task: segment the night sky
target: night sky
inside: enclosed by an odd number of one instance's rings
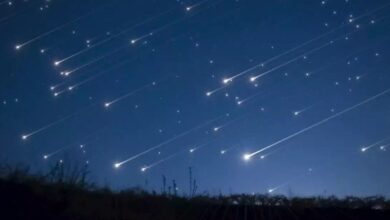
[[[105,0],[16,0],[0,2],[0,161],[13,165],[27,165],[36,171],[47,171],[53,164],[88,166],[91,172],[91,180],[101,186],[106,185],[116,189],[140,186],[148,190],[160,191],[164,174],[169,182],[176,180],[180,194],[188,194],[188,167],[193,167],[193,173],[199,185],[198,193],[266,193],[304,196],[309,195],[390,195],[390,2],[386,0],[297,0],[293,1],[279,0]]]

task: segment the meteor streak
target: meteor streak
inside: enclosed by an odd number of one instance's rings
[[[338,30],[346,26],[347,24],[348,23],[344,23],[339,26],[329,31],[319,35],[288,50],[270,58],[269,59],[251,67],[235,75],[228,78],[223,79],[223,83],[226,84],[233,81],[234,79],[243,75],[258,68],[263,67],[267,64],[285,55],[289,54],[302,48],[309,44],[321,39]],[[354,20],[357,20],[370,15],[390,5],[390,4],[386,4],[382,6],[381,6],[370,11],[355,18]]]
[[[83,49],[70,55],[69,56],[57,61],[58,65],[82,54],[92,49],[112,40],[129,31],[134,29],[135,28],[147,23],[164,15],[172,11],[178,7],[174,7],[156,15],[132,26],[124,29],[115,34],[111,35],[109,37],[94,44],[89,47]],[[130,42],[133,43],[133,41]]]
[[[201,1],[192,5],[188,6],[184,9],[186,9],[186,11],[190,11],[194,8],[198,7],[199,6],[209,0],[204,0],[202,1]]]
[[[293,112],[293,114],[294,116],[298,116],[302,113],[306,111],[312,107],[313,106],[309,106],[309,107],[304,108]]]
[[[182,137],[187,135],[192,132],[201,128],[215,121],[224,116],[225,115],[222,115],[215,118],[205,122],[199,125],[177,135],[169,139],[164,141],[161,143],[151,147],[146,150],[135,155],[125,160],[118,162],[114,163],[114,167],[116,168],[120,168],[122,165],[138,158],[148,153],[172,142]]]
[[[206,92],[206,96],[210,96],[219,91],[225,88],[227,86],[222,86],[222,87],[209,91]]]
[[[149,83],[137,89],[132,91],[117,98],[109,102],[105,102],[104,106],[106,107],[110,107],[113,104],[129,97],[130,96],[131,96],[141,91],[149,86],[156,84],[153,82],[151,83]]]
[[[85,111],[91,107],[95,105],[93,104],[81,110],[64,117],[58,120],[44,126],[36,130],[26,134],[21,135],[21,139],[24,140],[26,140],[32,136],[39,133],[44,131],[60,123],[64,122],[64,121],[73,117]]]
[[[278,190],[279,189],[284,187],[292,182],[302,178],[312,173],[314,169],[310,168],[305,173],[293,178],[292,178],[286,182],[282,184],[272,188],[268,189],[267,192],[271,194],[272,193]]]
[[[259,78],[269,74],[270,73],[283,67],[304,57],[306,55],[312,54],[313,53],[334,43],[335,40],[332,40],[327,43],[313,49],[308,52],[306,52],[288,61],[277,66],[272,68],[269,70],[258,75],[250,77],[250,81],[253,82],[257,80]],[[337,39],[340,40],[341,38]]]
[[[156,166],[173,158],[177,156],[180,152],[173,154],[156,162],[149,165],[147,165],[141,168],[141,172],[144,172]]]
[[[279,140],[257,151],[250,153],[245,154],[243,155],[243,159],[247,161],[251,159],[251,157],[252,157],[266,150],[274,147],[301,134],[306,132],[327,122],[342,115],[351,111],[359,107],[375,100],[378,98],[387,94],[390,92],[390,88],[389,88],[377,94],[354,105],[343,110],[324,119],[305,128],[297,132]]]
[[[55,151],[43,155],[43,159],[47,160],[48,159],[53,156],[65,150],[74,146],[78,146],[82,149],[86,146],[84,145],[92,142],[95,140],[87,140],[89,139],[93,136],[97,134],[106,128],[106,126],[103,128],[99,129],[96,131],[92,133],[87,135],[81,139],[79,140],[83,140],[83,144],[78,144],[82,141],[74,142],[72,143],[60,148]]]
[[[128,46],[123,46],[118,48],[117,48],[105,54],[104,55],[90,61],[77,67],[76,68],[69,71],[62,72],[64,76],[68,76],[73,73],[79,70],[89,66],[111,55],[123,49]],[[59,65],[59,61],[55,61],[54,63],[55,65]]]
[[[131,44],[135,44],[137,42],[141,40],[152,36],[170,27],[187,19],[194,16],[201,11],[196,12],[198,13],[191,14],[191,16],[188,16],[180,18],[172,22],[166,24],[151,31],[147,34],[141,35],[143,36],[130,40]],[[187,7],[186,10],[189,11],[203,3],[204,1],[208,1],[209,0],[205,0],[192,6]],[[214,5],[218,4],[221,0],[216,2],[215,3]]]
[[[360,150],[362,151],[360,152],[365,152],[370,149],[384,142],[385,142],[385,141],[390,139],[390,137],[387,137],[374,143],[366,147],[362,147]]]
[[[91,11],[81,16],[80,16],[73,20],[67,22],[52,29],[48,31],[36,36],[31,39],[24,42],[16,45],[14,49],[19,50],[23,47],[27,45],[43,38],[61,29],[78,21],[90,15],[96,11],[98,9],[96,8]],[[99,8],[103,6],[102,4]]]

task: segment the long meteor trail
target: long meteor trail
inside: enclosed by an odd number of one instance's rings
[[[81,110],[64,117],[58,120],[48,124],[38,129],[26,134],[23,134],[21,137],[22,140],[27,140],[29,137],[44,131],[56,125],[81,113],[82,112],[83,112],[95,105],[96,104],[91,104],[91,105]]]
[[[342,24],[337,27],[336,27],[331,30],[321,34],[315,37],[296,46],[290,49],[272,57],[262,62],[242,71],[237,74],[227,78],[223,79],[222,82],[226,84],[233,81],[234,79],[246,74],[258,68],[263,67],[267,64],[277,59],[300,49],[311,43],[312,43],[325,37],[346,26],[349,23],[342,23]],[[390,2],[377,8],[371,10],[366,13],[354,18],[353,21],[366,17],[372,14],[389,6]]]
[[[270,70],[264,72],[258,75],[251,77],[250,76],[250,81],[253,82],[257,80],[259,78],[268,75],[268,74],[285,66],[302,58],[303,56],[312,54],[313,53],[326,47],[330,45],[334,44],[334,42],[341,39],[342,38],[339,38],[335,40],[332,40],[320,46],[313,49],[298,56],[292,59],[288,60],[288,61],[270,69]],[[343,37],[344,39],[344,36]]]
[[[141,172],[143,172],[147,171],[147,170],[152,168],[158,165],[171,159],[175,157],[179,154],[183,152],[178,152],[176,153],[175,153],[160,160],[149,165],[144,166],[141,168]]]
[[[104,103],[104,107],[108,108],[109,107],[113,104],[114,104],[133,95],[141,91],[149,86],[151,86],[155,84],[154,82],[150,83],[149,83],[138,88],[119,97],[112,100],[113,101],[106,102]]]
[[[60,65],[60,64],[78,56],[94,48],[104,44],[122,35],[123,34],[128,32],[140,26],[158,18],[164,15],[169,13],[178,7],[174,7],[158,14],[143,21],[122,30],[115,34],[111,35],[107,38],[98,42],[95,44],[91,45],[91,46],[84,49],[78,51],[70,55],[69,56],[57,61],[58,64],[56,65]]]
[[[261,149],[251,153],[244,154],[243,157],[244,160],[249,160],[254,156],[264,151],[274,147],[297,136],[308,131],[325,123],[331,120],[351,111],[361,106],[373,101],[382,96],[387,95],[390,91],[390,87],[382,92],[375,95],[361,102],[343,110],[324,119],[305,128],[297,132],[277,141]]]
[[[141,156],[146,154],[152,151],[170,143],[182,137],[211,123],[226,115],[221,115],[213,119],[207,121],[199,125],[177,135],[169,139],[164,141],[161,143],[151,147],[146,150],[124,160],[119,162],[114,163],[114,168],[119,168],[124,164],[129,162],[140,157]]]
[[[366,147],[362,147],[361,150],[361,152],[365,152],[370,149],[390,139],[390,137],[386,137],[386,138],[380,140]]]
[[[23,47],[38,40],[47,36],[61,29],[78,21],[92,14],[99,8],[103,7],[104,5],[99,6],[101,7],[96,8],[85,14],[74,19],[56,27],[51,29],[48,31],[36,36],[31,39],[24,42],[16,45],[14,49],[19,50]]]

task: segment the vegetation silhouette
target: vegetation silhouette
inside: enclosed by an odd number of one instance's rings
[[[114,191],[106,187],[99,187],[88,181],[88,166],[78,166],[68,167],[60,163],[56,163],[47,174],[34,174],[26,167],[13,167],[5,165],[0,165],[0,219],[36,219],[43,220],[50,219],[71,220],[98,219],[135,219],[140,220],[149,219],[160,220],[224,219],[228,220],[237,219],[281,219],[285,220],[294,219],[322,220],[327,219],[380,219],[386,220],[390,219],[390,201],[382,196],[374,196],[361,198],[352,196],[343,198],[338,198],[334,196],[324,197],[292,198],[280,195],[250,195],[244,194],[211,196],[205,193],[201,194],[196,194],[197,183],[192,174],[192,168],[189,168],[189,195],[183,196],[178,195],[176,181],[172,179],[172,186],[168,186],[168,193],[166,189],[167,179],[162,175],[162,182],[161,193],[149,192],[139,187],[118,191]]]

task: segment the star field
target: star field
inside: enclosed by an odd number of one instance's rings
[[[390,195],[390,155],[388,149],[390,145],[390,61],[390,2],[385,0],[365,1],[361,0],[295,1],[218,0],[149,0],[145,1],[103,0],[72,1],[56,0],[16,0],[0,2],[0,141],[0,160],[12,164],[25,164],[37,171],[45,171],[58,162],[63,166],[80,165],[89,167],[92,181],[118,189],[142,185],[145,189],[160,191],[162,175],[176,180],[180,194],[188,194],[188,167],[191,167],[199,185],[199,192],[220,193],[258,193],[306,195]]]

